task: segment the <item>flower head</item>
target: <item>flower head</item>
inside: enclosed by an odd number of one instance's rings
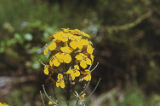
[[[58,79],[56,83],[57,88],[58,87],[65,88],[65,83],[63,77],[63,75],[62,74],[58,74],[57,79]]]
[[[62,31],[60,31],[50,36],[50,40],[51,40],[49,44],[46,44],[46,46],[43,53],[46,55],[47,55],[49,51],[50,53],[48,57],[49,62],[44,66],[44,73],[45,75],[49,75],[53,73],[51,72],[54,71],[54,74],[58,76],[57,77],[56,86],[61,88],[65,88],[65,78],[66,80],[68,75],[69,76],[71,80],[71,82],[75,82],[78,81],[74,79],[79,79],[83,78],[83,80],[88,81],[92,80],[91,79],[91,75],[90,71],[87,71],[89,66],[94,63],[93,62],[94,58],[93,53],[94,49],[92,44],[90,40],[89,41],[90,36],[87,34],[77,29],[72,30],[63,28]]]

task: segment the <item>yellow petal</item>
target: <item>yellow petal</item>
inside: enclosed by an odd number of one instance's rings
[[[87,57],[86,62],[89,66],[90,65],[92,64],[91,60],[88,58]]]
[[[86,94],[84,93],[83,93],[80,95],[81,99],[85,99],[84,98]]]
[[[60,72],[57,77],[58,79],[62,79],[63,77],[63,76]]]
[[[73,72],[74,71],[70,69],[65,73],[68,74],[72,74]]]
[[[91,56],[90,56],[93,63],[94,59],[94,57],[91,53]]]
[[[75,49],[79,46],[78,45],[77,41],[71,41],[69,45],[74,49]]]
[[[74,57],[78,60],[83,60],[84,56],[83,58],[83,54],[82,56],[81,53],[77,55]]]
[[[75,80],[75,76],[76,75],[72,74],[71,75],[72,80]]]
[[[51,105],[53,104],[52,101],[49,101],[48,104]]]
[[[72,59],[71,55],[67,54],[65,54],[64,57],[64,62],[66,63],[70,63]]]
[[[69,55],[72,51],[70,47],[66,46],[64,47],[62,47],[60,48],[62,52],[67,53],[69,53]]]
[[[64,54],[59,52],[54,56],[56,56],[59,62],[62,63],[64,58]]]
[[[93,48],[91,45],[88,45],[87,50],[88,53],[91,54],[92,54],[94,49]]]
[[[56,58],[52,60],[52,63],[55,64],[53,65],[57,67],[61,64],[60,63],[57,58]]]
[[[56,44],[53,40],[48,47],[50,51],[51,49],[51,51],[55,50],[56,46]]]
[[[47,75],[49,74],[49,69],[48,71],[49,66],[47,65],[45,65],[44,68],[44,74]]]
[[[69,31],[69,29],[63,28],[63,32],[68,33]]]
[[[84,32],[83,36],[90,38],[90,35],[89,35],[85,33]]]
[[[60,85],[60,83],[58,82],[56,82],[56,86],[59,87]]]
[[[82,60],[80,63],[80,66],[85,69],[87,66],[86,61]]]
[[[45,48],[44,52],[43,50],[44,55],[47,55],[48,51],[48,48]]]
[[[63,80],[60,84],[60,86],[61,88],[65,88],[65,84]]]
[[[49,63],[52,68],[53,65],[53,59],[50,59]]]
[[[89,43],[89,41],[85,39],[82,39],[78,42],[82,45],[88,45]]]
[[[74,65],[74,69],[75,69],[79,70],[80,69],[78,65]]]
[[[89,74],[87,75],[83,78],[83,79],[87,81],[90,81],[91,79],[91,75]]]
[[[79,77],[80,75],[80,73],[77,69],[75,73],[74,73],[76,77]]]

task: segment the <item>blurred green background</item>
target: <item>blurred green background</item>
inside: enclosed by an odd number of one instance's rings
[[[0,101],[8,103],[12,106],[42,106],[42,104],[39,92],[42,84],[45,84],[45,77],[42,71],[44,66],[40,63],[45,59],[42,53],[43,47],[47,41],[49,36],[61,28],[79,29],[91,35],[95,50],[95,61],[100,63],[96,70],[93,73],[90,89],[94,88],[99,78],[102,79],[97,89],[91,99],[88,105],[93,106],[160,106],[160,10],[160,0],[0,0]]]

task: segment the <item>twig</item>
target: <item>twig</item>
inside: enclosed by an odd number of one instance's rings
[[[88,97],[88,98],[94,93],[98,86],[101,80],[101,78],[100,78],[97,83],[95,87]]]
[[[99,64],[99,62],[97,62],[96,66],[89,72],[92,72],[96,69]]]
[[[148,11],[148,12],[142,15],[133,22],[127,24],[116,26],[107,26],[105,29],[111,32],[116,31],[117,31],[127,30],[134,27],[139,24],[144,20],[149,17],[150,17],[152,12],[150,11]]]
[[[42,85],[43,90],[47,98],[51,101],[52,101],[53,104],[56,105],[58,104],[54,102],[48,95],[44,87],[44,85]]]
[[[41,99],[43,104],[43,106],[45,106],[45,105],[42,93],[41,92],[40,90]]]

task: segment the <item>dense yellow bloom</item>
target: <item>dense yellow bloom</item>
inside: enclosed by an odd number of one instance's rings
[[[63,77],[63,75],[62,74],[58,74],[57,79],[58,79],[56,83],[57,88],[58,87],[65,88],[65,83]]]
[[[48,71],[49,67],[50,66],[46,65],[44,67],[44,74],[47,75],[49,74],[49,69]]]
[[[48,47],[50,51],[51,50],[52,51],[56,49],[56,44],[53,40]]]
[[[50,42],[49,44],[45,44],[47,45],[43,52],[49,60],[47,64],[47,65],[44,66],[44,74],[47,75],[52,76],[53,72],[51,71],[54,71],[54,74],[58,76],[57,77],[56,86],[61,88],[65,88],[65,84],[68,74],[71,78],[70,80],[71,82],[75,81],[74,82],[78,81],[74,79],[81,79],[86,81],[90,81],[91,79],[91,74],[89,70],[86,69],[93,63],[94,59],[93,53],[94,49],[92,45],[92,42],[88,39],[91,37],[87,34],[77,29],[72,30],[63,28],[61,31],[54,34],[49,37]],[[49,55],[47,55],[48,53],[49,51]],[[83,94],[82,97],[83,99]]]
[[[0,106],[10,106],[8,104],[2,103],[0,101]]]

